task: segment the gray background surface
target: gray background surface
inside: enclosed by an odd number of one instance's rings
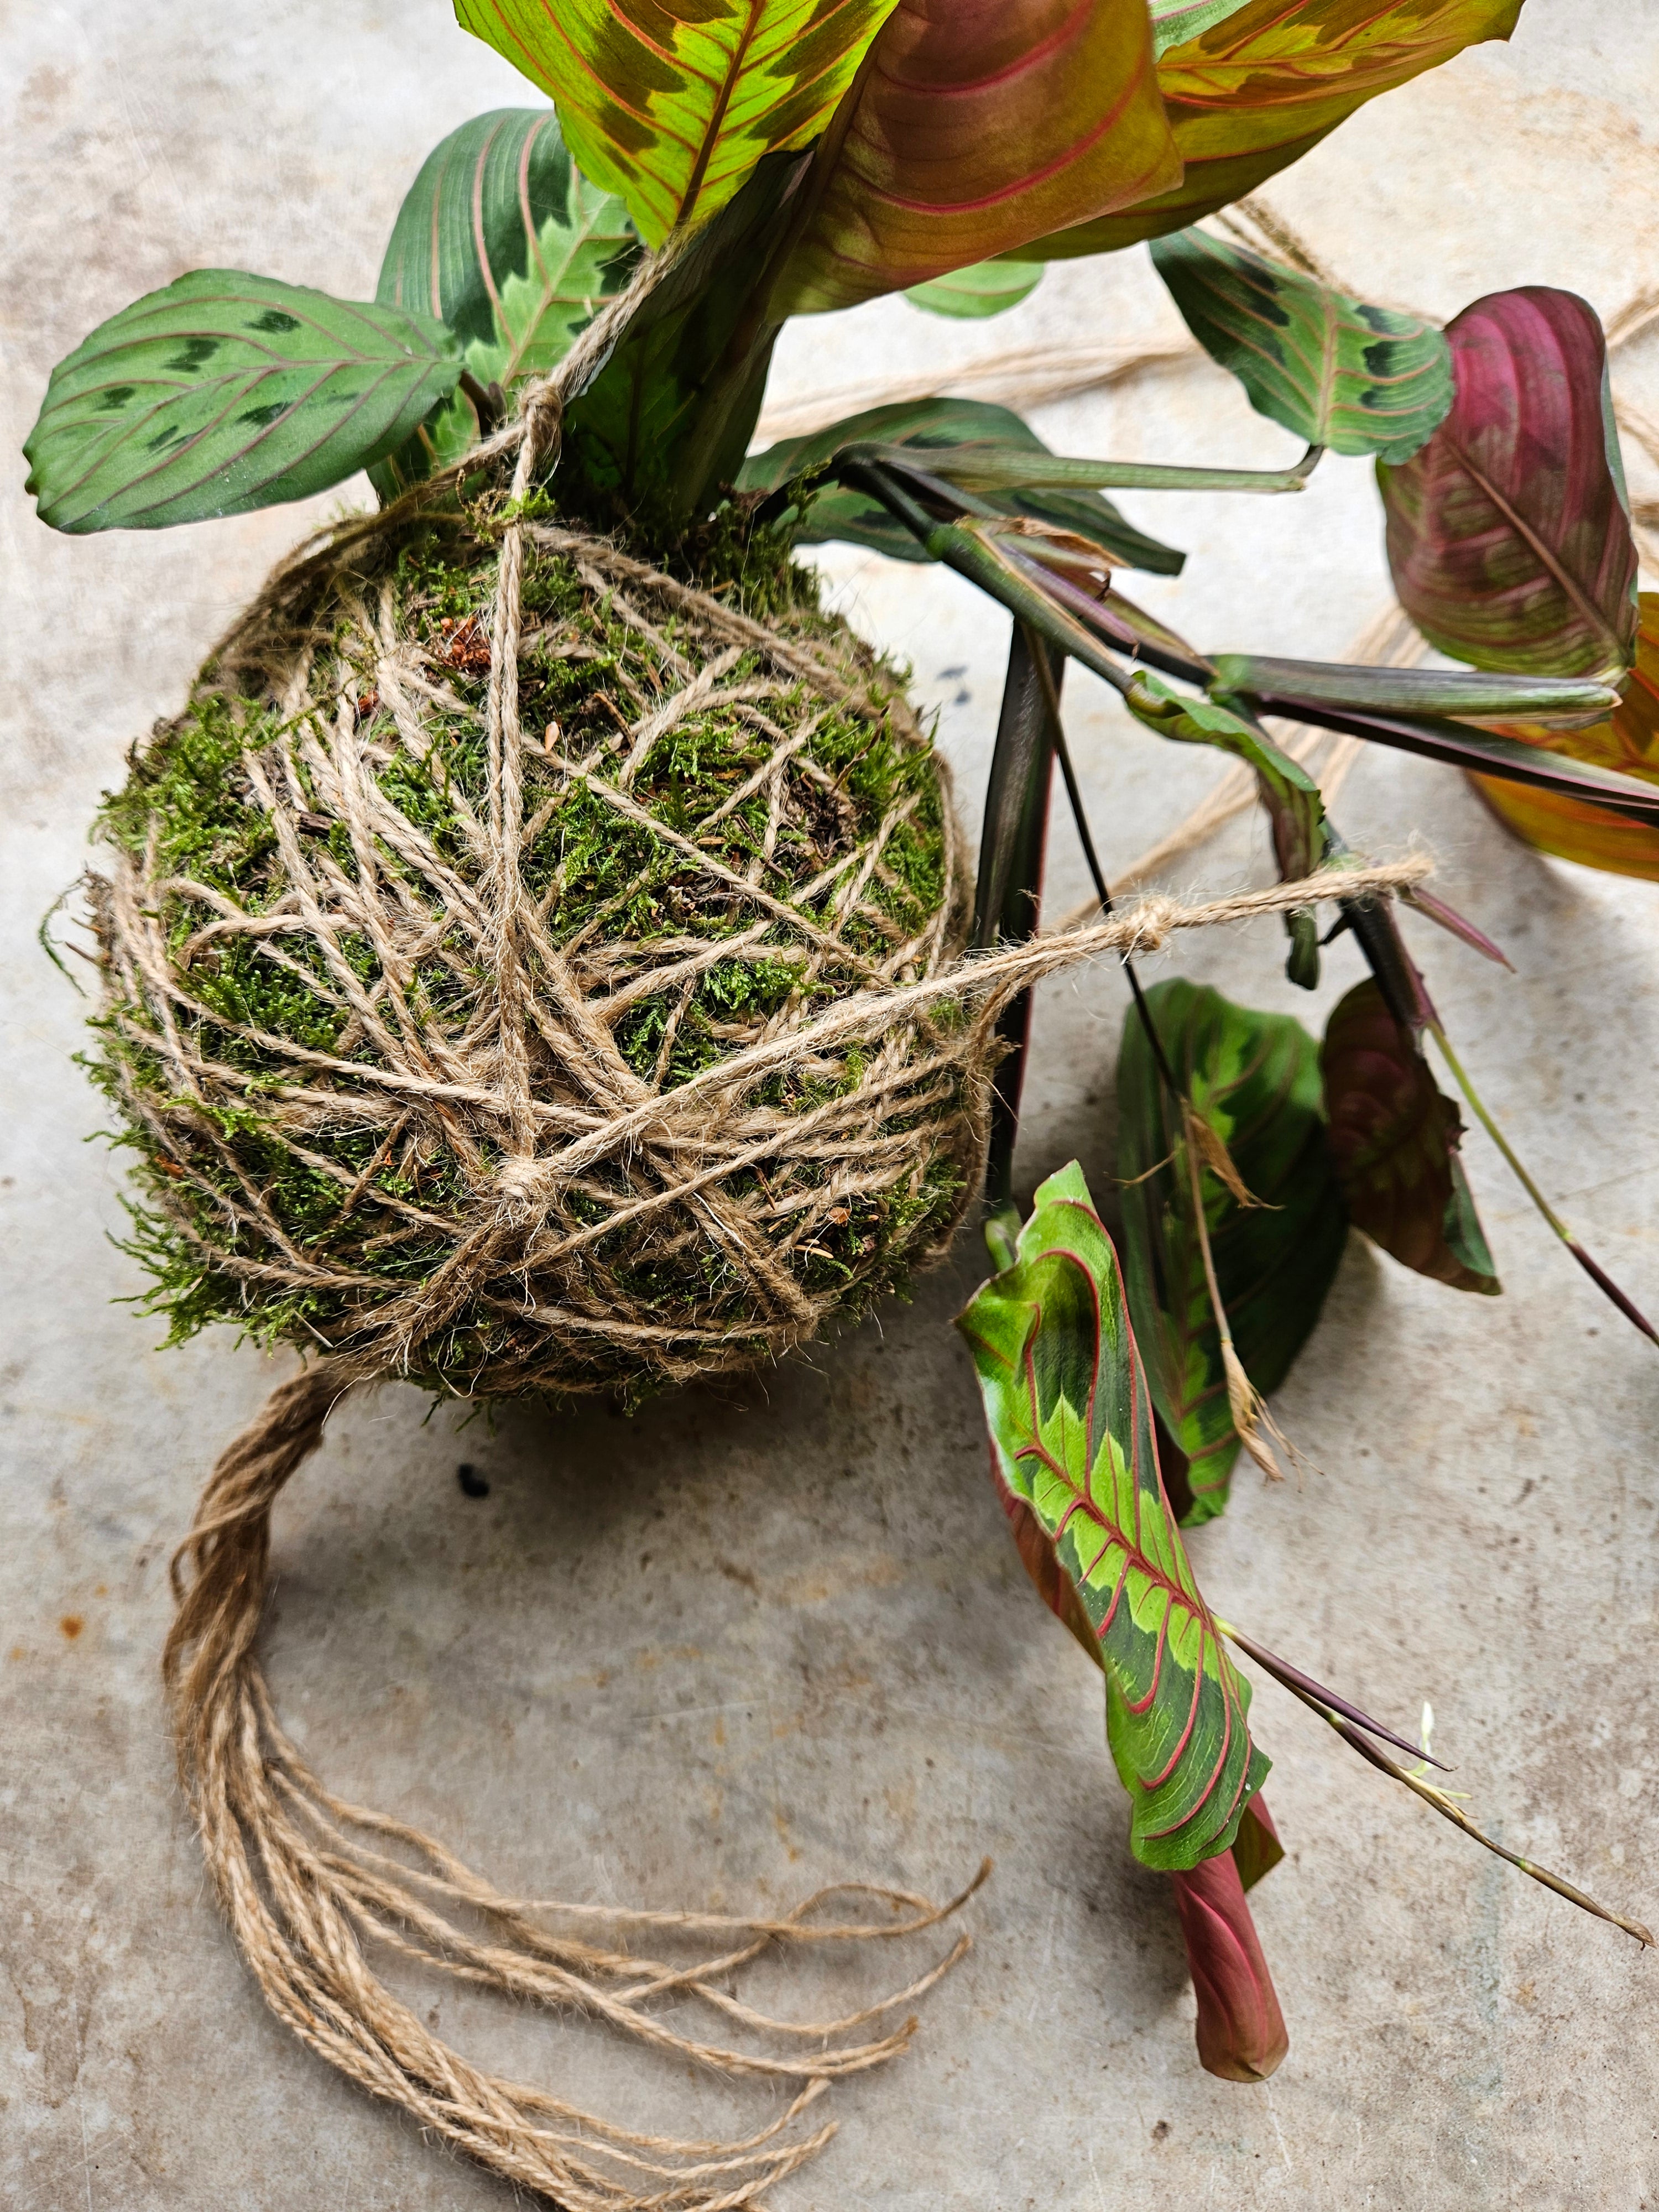
[[[290,1724],[343,1793],[433,1827],[505,1887],[652,1905],[779,1902],[850,1871],[945,1892],[988,1852],[975,1950],[927,2008],[921,2040],[898,2066],[836,2094],[842,2131],[780,2204],[1112,2212],[1142,2190],[1193,2207],[1635,2208],[1659,2202],[1656,1968],[1614,1933],[1521,1881],[1364,1769],[1271,1685],[1258,1696],[1286,1863],[1255,1893],[1293,2048],[1273,2083],[1243,2089],[1195,2063],[1183,1953],[1162,1879],[1132,1861],[1102,1741],[1097,1684],[1036,1603],[1003,1533],[967,1359],[947,1324],[981,1271],[969,1235],[911,1305],[749,1389],[690,1392],[633,1419],[508,1410],[492,1435],[392,1389],[331,1427],[277,1517],[279,1584],[267,1649]],[[57,539],[35,523],[14,459],[0,490],[5,1026],[0,1109],[0,2199],[21,2212],[482,2207],[507,2201],[311,2059],[264,2011],[205,1894],[172,1781],[155,1659],[168,1620],[165,1560],[217,1449],[288,1368],[216,1335],[164,1353],[155,1328],[114,1301],[137,1289],[97,1103],[73,1065],[80,1007],[33,933],[84,860],[85,827],[125,744],[179,696],[206,646],[306,519],[286,511],[150,537]],[[1278,1415],[1321,1472],[1269,1490],[1242,1475],[1230,1515],[1192,1553],[1214,1605],[1373,1708],[1407,1723],[1431,1700],[1475,1812],[1512,1843],[1653,1919],[1656,1358],[1594,1297],[1479,1138],[1468,1152],[1506,1296],[1470,1300],[1406,1274],[1356,1239]],[[429,144],[477,109],[526,96],[439,1],[273,0],[186,10],[155,0],[1,6],[0,450],[15,455],[52,362],[103,315],[189,266],[245,266],[362,297],[402,192]],[[1522,33],[1367,109],[1269,195],[1369,295],[1449,313],[1480,291],[1527,280],[1570,284],[1610,315],[1654,275],[1659,8],[1655,0],[1529,0]],[[1340,817],[1352,842],[1382,854],[1429,843],[1443,890],[1509,948],[1518,975],[1420,940],[1441,1005],[1489,1097],[1544,1184],[1649,1310],[1657,1307],[1655,894],[1510,845],[1448,774],[1373,757],[1348,786]],[[1329,462],[1301,501],[1125,500],[1147,526],[1191,550],[1187,576],[1139,592],[1208,645],[1334,654],[1387,602],[1375,495],[1362,463]],[[901,301],[789,333],[777,371],[784,398],[1031,343],[1118,344],[1172,331],[1174,317],[1141,254],[1060,272],[1012,317],[975,329],[918,316]],[[964,586],[838,555],[829,564],[846,603],[941,708],[971,830],[1000,686],[1004,626]],[[1111,1063],[1125,1000],[1111,971],[1045,991],[1020,1164],[1023,1187],[1075,1154],[1103,1188],[1112,1152]],[[1046,411],[1039,427],[1063,449],[1263,464],[1288,442],[1200,363]],[[719,2124],[736,2113],[601,2038],[433,1990],[446,2033],[501,2067],[605,2100],[608,2110]],[[1073,738],[1111,863],[1179,819],[1218,772],[1131,731],[1087,681],[1073,684]],[[1317,1023],[1355,958],[1332,956],[1312,1006],[1280,981],[1277,925],[1186,943],[1181,969]],[[1180,887],[1266,880],[1261,833],[1246,824],[1177,874]],[[1659,415],[1659,336],[1620,367],[1623,388]],[[1057,825],[1054,904],[1082,890],[1068,834]],[[775,1979],[763,1992],[805,2010],[815,1991]],[[456,1462],[475,1462],[492,1485],[471,1503]]]

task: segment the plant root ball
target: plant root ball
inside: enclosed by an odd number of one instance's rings
[[[131,1243],[176,1339],[216,1319],[459,1395],[614,1391],[632,1401],[661,1382],[754,1366],[810,1335],[832,1311],[855,1315],[946,1242],[978,1180],[986,1096],[984,1041],[950,993],[882,1002],[949,968],[964,933],[961,869],[945,774],[894,673],[812,600],[810,580],[780,558],[700,591],[549,518],[509,530],[462,515],[347,526],[280,572],[201,674],[185,711],[134,750],[129,782],[103,810],[108,873],[92,881],[106,985],[95,1066],[137,1157]]]

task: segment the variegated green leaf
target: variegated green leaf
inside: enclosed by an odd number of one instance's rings
[[[1251,1381],[1264,1395],[1279,1388],[1316,1323],[1343,1250],[1348,1222],[1327,1147],[1316,1043],[1294,1018],[1238,1007],[1212,989],[1175,979],[1149,988],[1145,1001],[1164,1054],[1194,1109],[1220,1136],[1256,1206],[1246,1207],[1209,1169],[1200,1168],[1206,1223],[1220,1294],[1236,1348]],[[1222,1512],[1239,1445],[1194,1218],[1189,1166],[1178,1105],[1169,1098],[1136,1009],[1127,1015],[1117,1068],[1118,1175],[1122,1181],[1125,1270],[1132,1318],[1158,1413],[1188,1460],[1189,1527]]]
[[[463,368],[455,338],[439,321],[401,308],[352,302],[242,271],[195,270],[110,318],[53,370],[41,414],[24,448],[42,520],[69,532],[155,527],[239,514],[319,493],[392,452],[454,387]]]
[[[647,243],[655,246],[675,228],[703,223],[734,197],[766,154],[805,147],[824,130],[896,0],[455,0],[458,21],[496,49],[556,101],[567,141],[585,176],[622,198]]]
[[[1419,315],[1359,302],[1310,276],[1191,228],[1152,243],[1153,263],[1193,334],[1218,363],[1239,378],[1255,409],[1307,441],[1344,453],[1373,453],[1390,462],[1406,460],[1428,439],[1452,404],[1451,354],[1442,332]]]
[[[1079,1597],[1105,1663],[1109,1744],[1132,1801],[1132,1848],[1145,1864],[1186,1869],[1231,1846],[1247,1802],[1264,1780],[1270,1763],[1249,1740],[1248,1686],[1232,1666],[1196,1583],[1158,1473],[1147,1385],[1132,1331],[1116,1255],[1075,1162],[1039,1188],[1012,1266],[983,1286],[958,1322],[976,1364],[999,1474],[1011,1492],[1030,1506]]]
[[[544,374],[559,362],[601,303],[624,283],[639,244],[621,200],[586,181],[569,158],[551,110],[492,110],[451,133],[429,155],[399,210],[380,274],[376,299],[440,318],[460,339],[465,367],[480,385],[508,387],[522,376]],[[383,498],[460,456],[477,437],[477,416],[467,393],[458,391],[374,476]]]

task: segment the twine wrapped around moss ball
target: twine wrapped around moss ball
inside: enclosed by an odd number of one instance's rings
[[[957,1909],[922,1897],[854,1882],[876,1911],[828,1921],[819,1895],[777,1917],[636,1912],[504,1896],[421,1832],[332,1796],[280,1727],[257,1655],[275,1503],[343,1395],[393,1375],[462,1395],[639,1389],[776,1357],[837,1309],[854,1310],[946,1240],[979,1182],[997,1014],[1013,994],[1079,958],[1155,948],[1171,929],[1303,906],[1325,892],[1313,881],[1190,908],[1151,899],[1128,915],[963,962],[964,887],[947,782],[895,678],[842,625],[791,599],[780,568],[763,611],[683,581],[526,501],[558,438],[559,410],[664,264],[650,260],[507,429],[421,494],[332,531],[282,568],[212,659],[183,715],[156,731],[106,813],[110,870],[92,889],[106,976],[100,1073],[125,1120],[145,1192],[134,1243],[179,1333],[220,1317],[321,1352],[221,1455],[173,1568],[179,1608],[163,1662],[181,1773],[222,1907],[272,2010],[328,2062],[494,2172],[575,2212],[731,2212],[804,2163],[833,2130],[797,2124],[826,2086],[901,2051],[915,2023],[902,2015],[963,1952],[966,1937],[902,1989],[836,2021],[785,2021],[745,2004],[732,1977],[765,1950],[918,1935]],[[622,2124],[470,2064],[379,1978],[370,1947],[510,1996],[585,2014],[671,2059],[786,2093],[781,2110],[748,2136],[710,2142]],[[1383,891],[1427,872],[1414,862],[1342,875],[1343,896]],[[458,483],[513,461],[509,499],[460,506]],[[714,2014],[718,2042],[665,2014]]]
[[[842,624],[795,605],[765,623],[574,528],[453,515],[388,524],[279,575],[210,662],[185,714],[157,729],[106,815],[112,864],[95,897],[107,974],[106,1073],[147,1170],[138,1245],[179,1328],[221,1316],[456,1394],[624,1392],[775,1359],[840,1308],[860,1309],[948,1237],[977,1181],[986,1097],[984,1031],[948,999],[891,1020],[887,994],[944,970],[964,937],[963,877],[945,772],[896,680]],[[862,995],[871,1019],[828,1038],[819,1017]]]

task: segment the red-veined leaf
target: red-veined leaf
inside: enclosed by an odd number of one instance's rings
[[[1478,775],[1472,777],[1476,789],[1504,825],[1536,849],[1604,870],[1659,881],[1659,830],[1566,796]],[[1659,592],[1640,594],[1635,665],[1610,719],[1569,734],[1533,724],[1504,725],[1504,734],[1557,754],[1563,754],[1659,784]]]
[[[1425,447],[1400,467],[1380,466],[1390,568],[1401,602],[1425,637],[1440,650],[1478,667],[1558,675],[1619,675],[1630,664],[1636,635],[1636,560],[1607,389],[1606,343],[1595,311],[1571,293],[1534,286],[1475,301],[1447,327],[1457,387],[1452,410]]]
[[[678,226],[704,222],[732,198],[767,154],[804,148],[824,131],[895,0],[455,0],[460,25],[495,48],[556,102],[566,140],[584,175],[623,198],[647,243],[655,246]]]
[[[836,308],[927,282],[951,270],[1018,251],[1027,240],[1164,191],[1179,181],[1180,164],[1160,99],[1144,0],[902,0],[880,33],[838,148],[827,148],[828,167],[816,211],[785,271],[773,307],[779,314]]]
[[[1158,1473],[1149,1394],[1133,1338],[1117,1258],[1075,1163],[1040,1186],[1013,1264],[983,1286],[958,1322],[975,1362],[1000,1474],[1010,1491],[1030,1507],[1078,1595],[1102,1652],[1107,1680],[1109,1742],[1132,1801],[1132,1848],[1145,1864],[1183,1870],[1231,1845],[1244,1808],[1269,1769],[1249,1736],[1248,1686],[1231,1662],[1194,1578]]]
[[[1244,1883],[1234,1853],[1229,1851],[1171,1876],[1198,2006],[1195,2030],[1198,2053],[1204,2069],[1224,2080],[1250,2082],[1267,2080],[1288,2052],[1290,2038],[1244,1893]]]
[[[53,369],[41,413],[24,447],[41,520],[66,532],[155,527],[243,513],[319,493],[390,453],[454,389],[463,369],[459,347],[448,329],[428,316],[381,305],[351,302],[243,271],[194,270],[111,317]]]
[[[1114,250],[1179,229],[1251,191],[1298,158],[1366,101],[1446,61],[1468,45],[1510,35],[1522,0],[1251,0],[1158,58],[1158,79],[1185,173],[1174,187],[1123,212],[1109,214],[1027,246],[1027,258],[1063,258]]]
[[[1374,980],[1351,990],[1331,1013],[1321,1055],[1330,1149],[1351,1217],[1376,1243],[1407,1267],[1456,1288],[1494,1295],[1500,1288],[1458,1155],[1462,1124],[1456,1105],[1441,1092],[1411,1032],[1395,1019]]]
[[[1042,1528],[1032,1506],[1010,1489],[1001,1473],[994,1445],[991,1453],[991,1476],[1000,1504],[1008,1521],[1021,1561],[1042,1601],[1067,1630],[1094,1664],[1103,1669],[1104,1662],[1091,1623],[1071,1582],[1059,1564],[1054,1542]]]

